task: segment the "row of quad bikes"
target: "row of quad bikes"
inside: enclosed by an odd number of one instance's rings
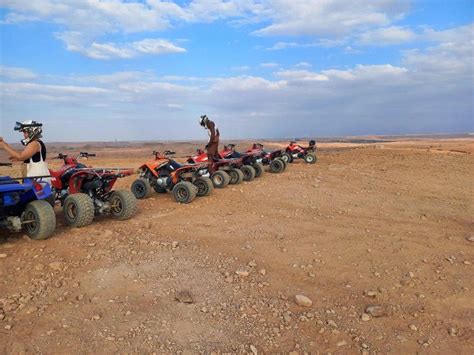
[[[171,157],[175,152],[153,152],[154,159],[140,166],[138,170],[139,176],[132,184],[131,190],[113,190],[116,180],[134,174],[136,170],[129,168],[95,168],[84,165],[77,159],[91,157],[96,155],[82,151],[78,156],[72,157],[61,153],[53,159],[62,159],[63,165],[57,170],[50,170],[50,176],[32,178],[12,178],[8,176],[0,176],[0,228],[16,231],[23,229],[33,239],[45,239],[53,234],[56,226],[55,203],[62,206],[65,224],[74,227],[82,227],[91,223],[96,216],[109,215],[118,220],[130,219],[137,211],[137,199],[149,198],[153,192],[162,193],[171,192],[176,201],[182,203],[190,203],[197,196],[207,196],[216,188],[223,188],[230,184],[239,184],[262,176],[266,165],[271,173],[282,173],[288,165],[296,159],[301,159],[310,164],[316,163],[315,142],[310,141],[308,146],[301,146],[292,141],[286,149],[267,152],[260,143],[256,143],[245,152],[237,152],[232,144],[226,145],[223,151],[219,152],[219,158],[214,158],[210,164],[206,153],[200,149],[183,164],[178,163]],[[51,183],[43,182],[43,178],[51,178]]]

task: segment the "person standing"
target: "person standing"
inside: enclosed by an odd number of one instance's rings
[[[21,152],[16,150],[4,141],[3,137],[0,137],[0,149],[3,149],[10,157],[10,161],[23,161],[22,172],[23,177],[27,177],[46,176],[50,175],[47,162],[46,161],[46,145],[41,141],[42,135],[42,124],[35,121],[31,121],[17,122],[17,123],[14,129],[22,133],[24,138],[20,141],[25,147]]]
[[[219,141],[220,133],[214,122],[209,119],[205,114],[200,117],[200,125],[208,130],[209,137],[209,141],[206,146],[208,158],[208,169],[210,173],[212,169],[212,165],[214,161],[219,159],[218,150]]]

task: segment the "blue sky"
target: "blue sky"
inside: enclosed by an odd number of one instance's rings
[[[16,120],[37,119],[45,124],[45,141],[185,139],[206,138],[205,132],[197,125],[199,116],[205,113],[217,122],[224,138],[277,138],[351,135],[473,132],[474,71],[473,66],[473,1],[345,0],[203,0],[185,1],[53,0],[0,0],[0,50],[1,114],[0,135],[11,141],[19,140],[12,128]]]

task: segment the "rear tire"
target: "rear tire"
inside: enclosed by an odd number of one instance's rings
[[[152,188],[149,181],[147,179],[143,178],[138,178],[132,183],[131,187],[131,191],[136,198],[139,199],[144,199],[150,197],[152,193]]]
[[[304,158],[305,162],[309,164],[315,164],[317,160],[317,158],[315,154],[311,152],[310,152],[306,154]]]
[[[214,188],[213,184],[210,178],[206,177],[201,177],[196,179],[193,183],[198,189],[197,193],[196,193],[198,197],[206,196],[210,195],[212,192]]]
[[[122,220],[126,220],[134,216],[137,212],[137,200],[131,192],[123,190],[118,190],[113,192],[110,196],[109,201],[111,208],[110,212],[115,219]]]
[[[235,169],[235,168],[228,170],[227,173],[230,178],[230,184],[240,184],[244,180],[244,176],[243,172],[239,169]]]
[[[33,222],[24,224],[26,233],[31,239],[38,240],[43,240],[48,238],[54,233],[56,226],[56,218],[53,207],[46,201],[42,200],[36,200],[28,203],[22,217],[23,221],[31,221]]]
[[[286,163],[291,163],[293,159],[291,155],[288,153],[283,153],[280,158],[281,159]]]
[[[186,181],[182,181],[178,183],[173,187],[172,193],[175,199],[178,203],[184,203],[186,204],[191,202],[195,199],[198,188],[191,183]]]
[[[222,188],[226,187],[229,183],[230,182],[230,178],[228,174],[224,171],[220,170],[215,172],[211,175],[211,179],[213,183],[214,187],[218,188]]]
[[[250,181],[254,180],[255,176],[256,173],[254,168],[252,166],[248,165],[245,165],[240,168],[244,175],[244,181]]]
[[[251,166],[255,169],[255,176],[256,178],[261,177],[264,172],[264,168],[263,164],[259,163],[256,163]]]
[[[89,195],[82,193],[78,193],[76,194],[70,195],[64,200],[63,208],[65,223],[70,226],[79,228],[91,224],[94,218],[94,204],[92,199]]]
[[[284,164],[285,164],[282,160],[278,159],[274,159],[276,160],[271,161],[270,166],[270,171],[273,173],[281,173],[284,169]]]

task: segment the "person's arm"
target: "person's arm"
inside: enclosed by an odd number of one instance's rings
[[[9,155],[11,160],[22,161],[26,160],[32,157],[32,156],[40,151],[40,145],[38,144],[28,144],[22,152],[18,152],[5,142],[1,136],[0,139],[0,149],[1,149],[5,150],[8,155]]]

